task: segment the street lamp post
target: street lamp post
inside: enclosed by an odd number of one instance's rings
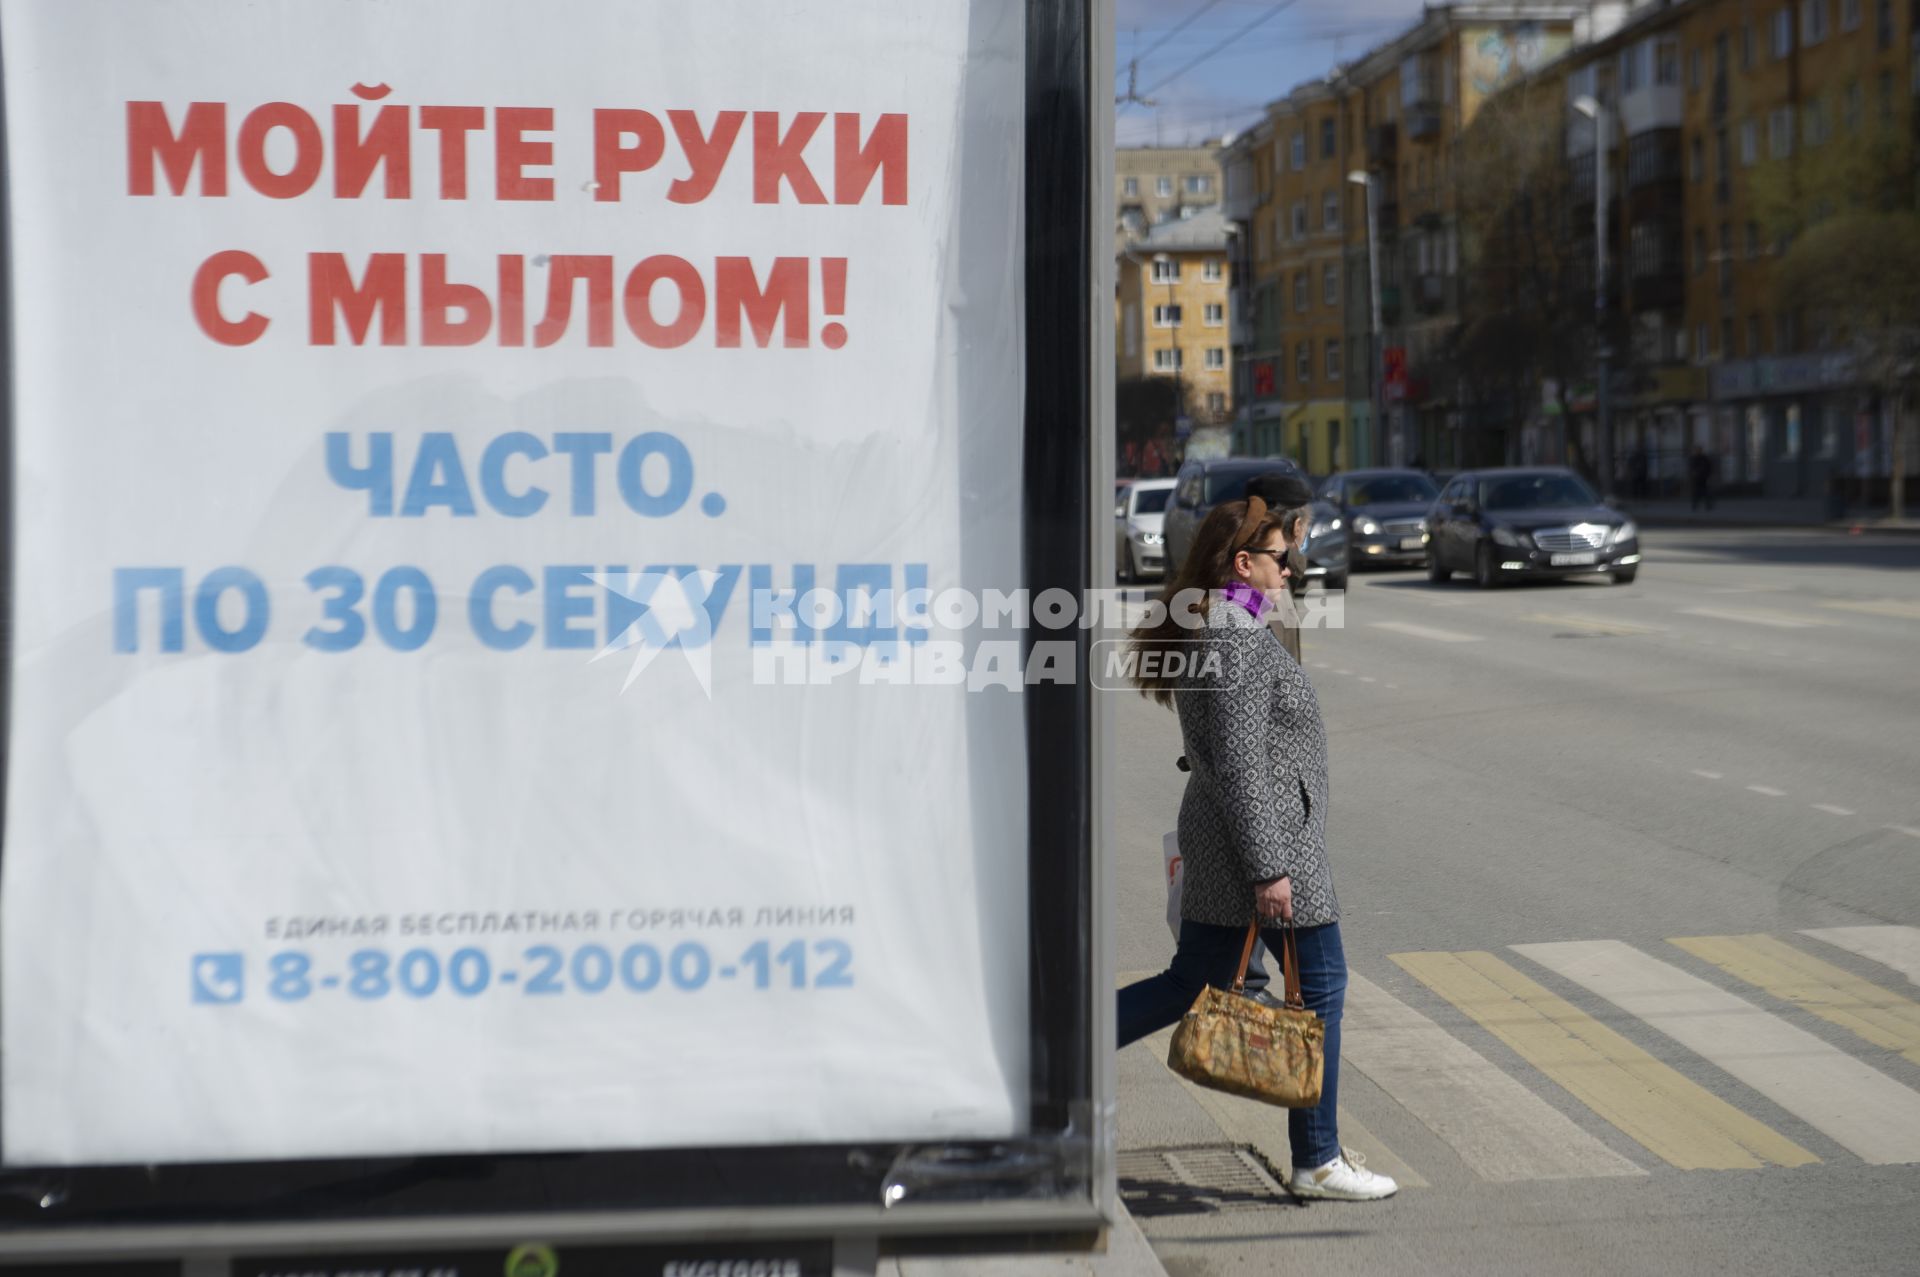
[[[1595,267],[1596,413],[1600,455],[1599,474],[1603,496],[1613,496],[1614,462],[1610,394],[1610,351],[1606,320],[1606,295],[1608,204],[1605,123],[1604,107],[1594,97],[1581,95],[1573,104],[1574,109],[1594,123],[1596,260]]]
[[[1348,174],[1349,181],[1362,187],[1365,192],[1367,244],[1370,292],[1370,388],[1373,419],[1374,465],[1384,464],[1387,457],[1387,434],[1384,412],[1383,362],[1384,358],[1380,275],[1378,266],[1376,192],[1371,175],[1364,171],[1356,170]]]

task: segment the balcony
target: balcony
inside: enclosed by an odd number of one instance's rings
[[[1395,123],[1387,123],[1374,126],[1367,131],[1366,140],[1366,150],[1368,161],[1376,163],[1392,159],[1397,152],[1398,129]]]
[[[1623,96],[1620,107],[1620,117],[1627,137],[1632,138],[1639,134],[1662,129],[1679,129],[1683,123],[1684,109],[1684,93],[1679,85],[1659,85],[1638,89]]]
[[[1399,323],[1401,312],[1401,288],[1396,284],[1382,283],[1380,290],[1380,301],[1383,325],[1390,326]]]
[[[1442,112],[1438,102],[1422,101],[1408,106],[1403,112],[1409,140],[1422,141],[1437,139],[1442,129]]]
[[[1636,274],[1631,283],[1631,310],[1636,313],[1658,311],[1674,311],[1684,307],[1686,298],[1686,276],[1677,264],[1672,269],[1645,274]]]

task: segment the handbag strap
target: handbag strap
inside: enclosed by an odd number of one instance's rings
[[[1282,959],[1286,1007],[1304,1011],[1304,999],[1300,981],[1295,928],[1290,918],[1283,923],[1283,950]],[[1246,974],[1259,930],[1257,917],[1250,922],[1232,989],[1233,994],[1243,994]]]

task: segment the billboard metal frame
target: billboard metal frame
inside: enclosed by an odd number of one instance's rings
[[[860,1271],[881,1240],[1014,1234],[1090,1233],[1113,1215],[1114,981],[1105,801],[1110,764],[1102,699],[1084,680],[1025,689],[1029,779],[1031,1135],[1018,1140],[940,1146],[848,1145],[372,1158],[318,1161],[0,1169],[0,1267],[24,1261],[178,1259],[188,1274],[220,1272],[233,1253],[394,1250],[511,1245],[535,1237],[554,1244],[654,1243],[703,1238],[836,1238],[836,1271]],[[1113,273],[1105,211],[1111,207],[1112,0],[1026,0],[1024,582],[1034,592],[1057,586],[1077,593],[1113,578],[1108,506],[1113,460],[1110,324]],[[0,556],[0,716],[5,715],[12,677],[13,431],[11,245],[0,245],[0,349],[4,349],[6,430],[0,436],[0,492],[8,550]],[[0,202],[8,198],[4,119],[0,121]],[[1091,635],[1075,631],[1083,671]]]

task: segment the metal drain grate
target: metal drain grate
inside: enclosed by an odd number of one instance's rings
[[[1116,1158],[1119,1194],[1130,1212],[1137,1217],[1169,1216],[1266,1209],[1288,1205],[1291,1198],[1258,1156],[1248,1149],[1227,1144],[1125,1151]]]

